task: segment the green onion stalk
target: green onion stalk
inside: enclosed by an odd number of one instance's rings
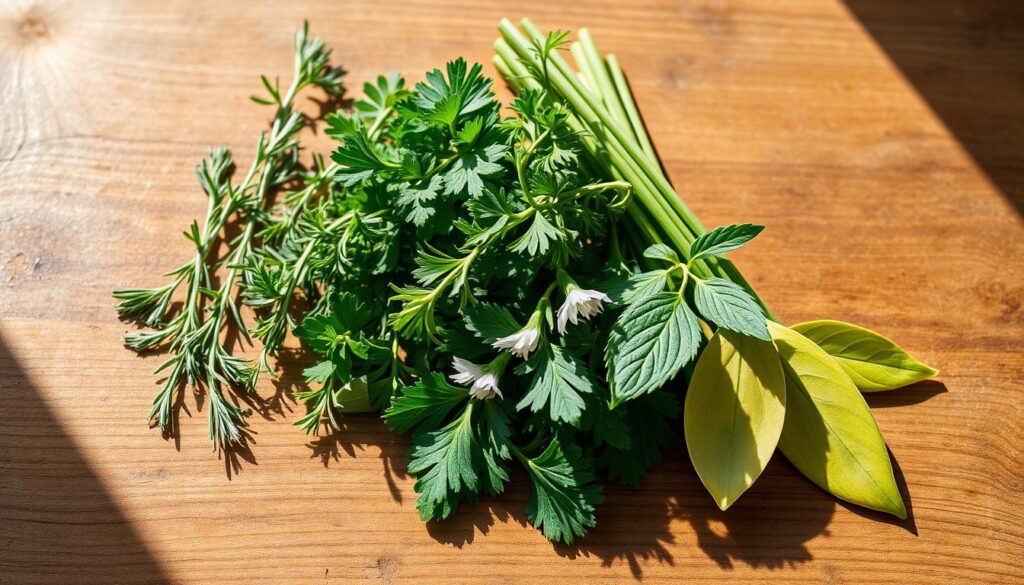
[[[541,90],[565,103],[573,114],[571,123],[584,137],[584,143],[591,156],[590,162],[616,179],[628,181],[636,194],[626,210],[632,231],[639,234],[647,244],[663,243],[669,245],[688,261],[691,243],[707,230],[678,194],[665,174],[638,111],[633,94],[615,56],[602,57],[589,31],[582,28],[570,50],[576,64],[575,71],[528,18],[521,21],[522,31],[506,18],[498,26],[501,37],[495,43],[494,66],[515,92],[530,89]],[[718,277],[726,279],[742,287],[759,303],[768,317],[774,320],[774,316],[734,265],[726,258],[701,258],[693,263],[692,270],[700,278]]]

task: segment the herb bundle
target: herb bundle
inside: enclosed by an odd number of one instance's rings
[[[168,430],[186,383],[207,391],[210,439],[217,449],[240,439],[245,413],[228,395],[251,390],[292,333],[314,357],[303,373],[309,388],[296,394],[309,411],[295,423],[307,432],[336,429],[345,413],[379,411],[390,429],[411,435],[408,470],[416,477],[417,507],[425,520],[448,518],[461,502],[501,493],[517,468],[532,482],[528,519],[551,540],[570,542],[593,526],[604,480],[636,486],[672,445],[680,423],[696,471],[720,507],[728,508],[756,479],[777,447],[809,479],[844,500],[904,517],[906,513],[880,433],[860,392],[892,389],[936,374],[879,334],[832,320],[782,327],[724,255],[754,239],[764,227],[741,223],[706,231],[666,179],[616,58],[602,57],[585,29],[571,48],[578,72],[559,53],[568,46],[568,32],[543,35],[525,20],[522,31],[503,20],[494,65],[518,94],[504,112],[480,66],[456,59],[410,88],[398,74],[377,77],[351,109],[326,115],[326,133],[339,143],[328,159],[317,154],[310,169],[299,164],[299,131],[307,120],[293,108],[300,91],[315,86],[334,96],[342,91],[340,70],[329,65],[330,51],[305,28],[296,35],[294,80],[286,90],[263,77],[266,94],[252,99],[275,109],[272,125],[259,139],[256,158],[240,183],[233,183],[231,154],[218,148],[196,170],[209,203],[206,218],[186,232],[196,251],[161,287],[115,291],[120,314],[137,318],[151,329],[125,337],[131,349],[167,348],[166,377],[149,419]],[[223,339],[231,326],[259,341],[262,356],[253,364],[228,350]],[[212,253],[229,221],[241,226],[221,259]]]

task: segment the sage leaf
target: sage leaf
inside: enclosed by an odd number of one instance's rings
[[[738,248],[745,244],[758,235],[763,230],[765,226],[750,224],[734,224],[718,227],[697,237],[690,246],[690,262],[703,258],[717,256]]]
[[[711,278],[706,280],[696,280],[694,292],[694,299],[697,309],[704,318],[720,327],[768,341],[771,339],[767,329],[765,317],[759,305],[748,293],[735,283],[719,278]]]
[[[872,509],[888,513],[902,519],[906,518],[906,509],[896,484],[885,443],[865,400],[848,376],[832,357],[810,340],[793,330],[770,321],[769,328],[783,363],[787,387],[786,417],[779,443],[780,450],[793,465],[813,482],[843,500]]]
[[[792,328],[814,342],[834,358],[862,392],[872,392],[890,390],[918,382],[935,376],[938,371],[915,359],[889,339],[873,331],[851,324],[833,320],[819,320],[796,324]]]
[[[684,412],[684,430],[688,452],[698,475],[722,511],[731,506],[759,477],[776,449],[783,427],[786,414],[786,380],[778,353],[772,343],[720,328],[712,337],[698,360],[686,394]]]
[[[677,374],[681,368],[693,359],[699,347],[702,337],[696,316],[678,293],[661,292],[629,306],[618,318],[609,339],[606,349],[606,361],[611,373],[612,405],[617,405],[627,400],[655,390]]]

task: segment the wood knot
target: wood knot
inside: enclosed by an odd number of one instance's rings
[[[49,29],[42,17],[33,11],[29,10],[21,16],[17,24],[18,31],[25,41],[32,42],[43,41],[49,37]]]

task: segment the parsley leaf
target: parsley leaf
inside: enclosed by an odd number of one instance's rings
[[[491,127],[476,142],[460,147],[456,158],[451,166],[444,174],[445,194],[463,196],[478,197],[484,193],[484,178],[495,177],[504,171],[502,161],[508,148],[504,143],[504,136],[498,129]]]
[[[410,450],[409,472],[418,478],[413,488],[419,495],[416,505],[423,520],[447,518],[454,510],[459,500],[476,491],[479,479],[478,462],[482,455],[472,422],[475,401],[470,401],[463,413],[442,429],[417,435]]]
[[[365,131],[358,129],[352,134],[347,136],[344,142],[332,152],[331,159],[341,166],[336,175],[336,179],[347,187],[353,186],[370,178],[376,174],[399,168],[399,164],[384,158],[369,141]]]
[[[448,384],[444,374],[433,372],[413,385],[404,388],[401,396],[395,398],[383,414],[383,418],[389,428],[396,432],[407,433],[415,429],[430,429],[439,427],[443,421],[453,409],[468,398],[468,390]]]
[[[508,310],[503,306],[493,303],[479,303],[466,309],[464,313],[464,321],[466,328],[486,343],[493,343],[496,339],[513,334],[520,329],[520,325]]]
[[[564,422],[577,426],[586,405],[582,395],[593,393],[593,386],[585,366],[575,357],[557,345],[548,345],[547,349],[538,352],[530,361],[533,374],[529,390],[515,407],[520,410],[528,408],[534,413],[546,408],[551,420]]]
[[[416,84],[416,95],[413,99],[415,104],[422,108],[431,120],[452,128],[460,117],[477,112],[493,104],[493,94],[490,90],[492,81],[482,76],[482,68],[480,64],[474,64],[467,73],[467,62],[461,57],[446,64],[446,75],[437,68],[426,74],[426,81]]]
[[[544,451],[536,458],[522,460],[532,480],[533,488],[526,509],[527,515],[531,523],[543,532],[548,539],[571,544],[575,537],[584,535],[587,529],[595,526],[594,507],[603,501],[600,485],[596,483],[592,460],[583,456],[581,449],[572,443],[563,444],[559,439],[553,438]]]

